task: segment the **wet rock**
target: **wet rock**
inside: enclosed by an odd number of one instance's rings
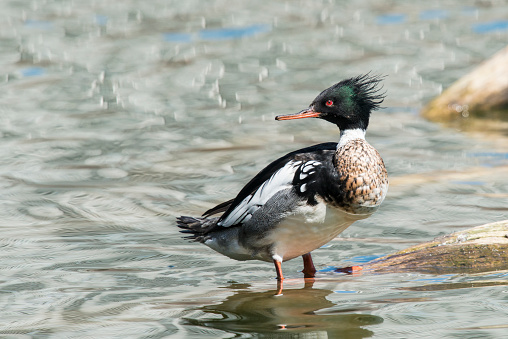
[[[426,105],[422,111],[423,116],[431,120],[438,121],[447,121],[462,117],[466,118],[470,116],[481,117],[488,117],[498,119],[503,119],[508,118],[508,46],[497,53],[491,58],[481,64],[471,72],[454,83],[439,96]]]
[[[375,260],[366,264],[364,270],[379,273],[404,272],[418,272],[436,274],[463,273],[476,273],[503,270],[508,270],[508,220],[492,223],[457,232],[437,238],[432,241],[417,245],[398,252]]]

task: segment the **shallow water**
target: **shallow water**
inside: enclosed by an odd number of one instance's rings
[[[154,338],[259,337],[500,338],[508,328],[508,277],[506,272],[436,276],[419,274],[347,275],[333,273],[333,268],[357,264],[440,235],[508,217],[508,146],[502,134],[466,132],[428,122],[417,116],[422,104],[483,60],[506,45],[508,4],[501,1],[486,2],[460,1],[413,3],[393,1],[311,2],[147,1],[42,1],[4,1],[0,6],[0,137],[1,234],[0,243],[0,334],[4,337],[98,338],[111,337]],[[201,245],[182,240],[173,220],[178,215],[195,215],[231,197],[263,166],[286,152],[315,143],[338,140],[338,130],[324,121],[275,122],[273,116],[304,109],[319,91],[344,78],[371,71],[386,74],[387,108],[373,114],[367,138],[384,157],[391,179],[390,191],[381,209],[370,218],[356,223],[331,243],[314,252],[314,260],[320,272],[313,286],[303,284],[300,259],[283,265],[286,278],[284,296],[276,297],[273,265],[261,262],[234,262]]]

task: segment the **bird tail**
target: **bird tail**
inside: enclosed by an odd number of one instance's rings
[[[184,216],[177,217],[177,226],[182,229],[180,232],[188,235],[183,238],[191,240],[198,242],[205,242],[208,238],[207,234],[211,231],[217,226],[217,222],[219,218],[204,218]]]

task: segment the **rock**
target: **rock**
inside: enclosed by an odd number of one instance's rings
[[[417,245],[387,256],[379,258],[364,265],[363,270],[378,273],[405,272],[418,272],[436,274],[465,273],[476,273],[503,270],[508,270],[508,220],[492,223],[457,232],[437,238],[432,241]]]
[[[471,72],[454,83],[439,96],[426,105],[422,110],[422,114],[427,118],[434,121],[448,121],[461,116],[465,118],[471,116],[492,117],[498,119],[508,118],[508,46],[497,53],[491,58],[481,64]]]

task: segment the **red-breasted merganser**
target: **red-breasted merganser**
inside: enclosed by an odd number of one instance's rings
[[[202,217],[191,217],[183,216],[177,219],[181,232],[191,234],[186,238],[203,243],[218,252],[236,260],[261,260],[275,263],[278,281],[283,281],[281,262],[303,256],[304,268],[302,272],[306,278],[314,277],[316,272],[310,252],[326,244],[354,222],[368,217],[380,206],[388,191],[388,177],[382,158],[376,150],[364,139],[371,111],[378,109],[384,98],[384,93],[380,94],[378,85],[382,77],[367,74],[341,81],[320,93],[304,111],[294,114],[276,116],[275,120],[287,120],[305,118],[320,118],[337,125],[340,130],[339,143],[324,143],[294,151],[274,161],[255,176],[238,194],[234,199],[225,202],[205,212]],[[219,218],[211,216],[224,212]]]

